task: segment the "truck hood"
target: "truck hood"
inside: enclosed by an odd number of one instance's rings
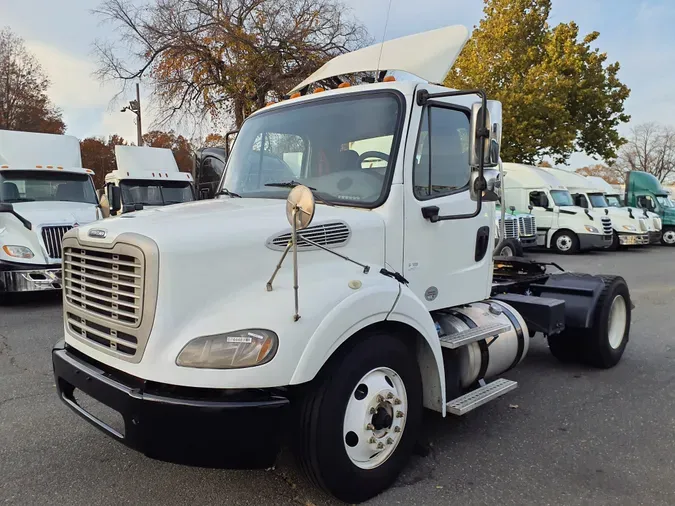
[[[97,220],[97,205],[93,204],[77,202],[50,201],[20,202],[13,204],[14,210],[19,214],[31,222],[34,230],[38,229],[43,226],[68,225],[82,225]]]

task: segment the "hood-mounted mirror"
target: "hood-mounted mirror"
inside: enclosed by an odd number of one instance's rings
[[[286,204],[286,214],[289,224],[297,230],[302,230],[306,228],[311,224],[315,211],[315,200],[312,191],[307,187],[303,185],[298,185],[289,192]]]

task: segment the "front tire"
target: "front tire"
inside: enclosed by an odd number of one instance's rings
[[[611,244],[607,247],[607,250],[612,251],[616,251],[618,250],[620,246],[620,242],[619,237],[616,231],[613,231],[612,236],[612,240]]]
[[[414,350],[398,337],[380,332],[375,332],[360,338],[351,348],[332,359],[315,380],[310,390],[301,401],[300,417],[295,440],[296,452],[303,470],[313,483],[344,502],[357,503],[370,499],[390,486],[408,462],[420,429],[422,414],[422,382]]]
[[[493,256],[509,257],[523,257],[523,250],[522,243],[518,239],[512,238],[508,238],[501,241],[496,247],[494,251]]]
[[[551,247],[557,254],[576,254],[579,250],[579,240],[577,235],[573,232],[566,230],[561,230],[554,235],[551,241]]]
[[[668,246],[675,246],[675,227],[664,227],[662,232],[661,239],[661,244]]]

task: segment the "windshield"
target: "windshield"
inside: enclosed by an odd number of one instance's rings
[[[608,207],[608,203],[603,193],[588,193],[587,195],[590,201],[593,208],[603,208]]]
[[[670,208],[675,207],[675,204],[666,196],[656,196],[656,199],[659,204],[664,207]]]
[[[313,188],[322,200],[338,204],[373,206],[385,195],[389,174],[394,164],[395,147],[401,121],[401,103],[395,94],[381,92],[322,99],[253,116],[246,121],[238,134],[221,187],[245,197],[286,199],[289,188],[270,187],[265,184],[295,181]]]
[[[550,193],[555,205],[560,206],[573,206],[574,204],[573,200],[568,190],[551,190]]]
[[[65,201],[97,204],[95,189],[91,178],[86,174],[80,174],[67,172],[23,170],[12,170],[10,171],[0,171],[0,202],[9,203],[40,201]]]
[[[624,207],[623,204],[618,196],[614,195],[606,195],[606,199],[607,203],[610,207],[618,207],[616,208]]]
[[[124,180],[120,182],[122,202],[126,205],[141,204],[145,206],[159,206],[190,201],[194,200],[194,196],[191,183],[186,181],[164,181],[130,180]]]

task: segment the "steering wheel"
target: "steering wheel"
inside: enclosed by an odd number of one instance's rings
[[[375,158],[380,159],[386,162],[389,160],[389,155],[385,153],[378,151],[366,151],[359,156],[359,163],[361,166],[366,159],[371,158]]]

